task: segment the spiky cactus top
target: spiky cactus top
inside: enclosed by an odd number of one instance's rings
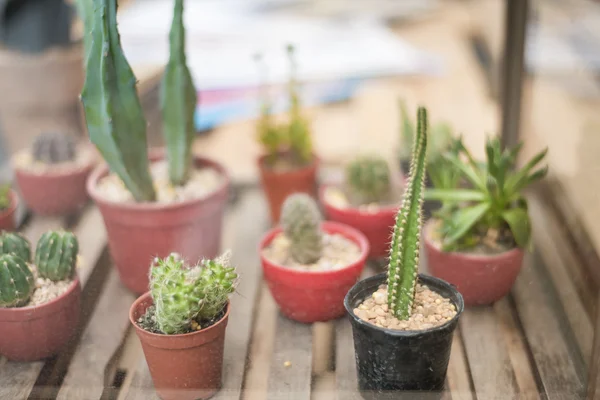
[[[26,238],[21,235],[17,233],[5,232],[3,231],[0,235],[0,254],[12,254],[17,256],[27,262],[31,262],[31,247],[29,242]]]
[[[155,308],[155,316],[158,327],[164,334],[179,334],[189,331],[193,321],[203,321],[213,319],[222,311],[228,300],[229,295],[234,291],[238,276],[234,268],[229,266],[229,252],[214,260],[203,260],[197,265],[189,268],[178,254],[173,254],[163,259],[156,258],[150,272],[150,289]]]
[[[27,302],[35,289],[34,278],[32,273],[26,261],[13,254],[4,254],[0,256],[0,307],[17,307]]]
[[[401,207],[396,217],[390,249],[388,276],[388,306],[392,313],[400,320],[405,320],[410,317],[413,305],[418,274],[420,236],[422,224],[421,210],[422,206],[426,168],[427,132],[427,113],[425,108],[419,107],[417,114],[417,131],[414,143],[409,177]]]
[[[323,242],[323,234],[321,228],[322,218],[317,205],[311,196],[303,193],[296,193],[287,197],[282,206],[281,218],[281,224],[285,235],[290,241],[290,254],[295,261],[302,264],[311,264],[319,260],[322,254]]]
[[[53,132],[44,132],[37,136],[33,142],[32,153],[34,160],[47,164],[54,164],[72,161],[75,159],[76,143],[75,139],[70,135]]]
[[[346,168],[346,184],[348,188],[350,197],[353,198],[355,203],[364,204],[383,201],[389,195],[391,188],[391,182],[389,166],[386,160],[379,156],[361,156],[352,161]]]
[[[42,235],[37,244],[35,258],[35,264],[38,270],[40,276],[56,282],[71,278],[74,272],[76,264],[78,252],[78,241],[74,234],[70,232],[60,231],[48,231]]]

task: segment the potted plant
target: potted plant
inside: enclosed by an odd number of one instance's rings
[[[135,77],[122,51],[117,30],[115,0],[101,0],[95,10],[92,41],[87,62],[87,73],[82,95],[89,135],[108,165],[97,168],[90,176],[87,182],[88,191],[100,209],[107,229],[110,251],[123,283],[134,292],[142,293],[148,290],[148,261],[155,256],[164,257],[174,251],[189,259],[217,256],[220,248],[222,222],[228,196],[229,179],[223,167],[215,162],[192,154],[192,144],[195,134],[193,120],[196,101],[196,92],[187,66],[184,49],[183,0],[176,0],[170,35],[170,57],[164,73],[161,90],[161,104],[166,150],[147,152],[146,124],[135,86]]]
[[[3,232],[0,236],[0,333],[0,353],[11,360],[28,361],[40,360],[57,354],[75,333],[79,322],[81,287],[75,272],[78,253],[78,243],[76,238],[71,232],[57,231],[50,231],[43,234],[37,244],[33,261],[29,242],[19,234]]]
[[[221,383],[225,332],[228,320],[230,305],[228,297],[235,289],[238,277],[234,268],[229,266],[229,252],[214,260],[202,260],[199,264],[189,267],[179,254],[172,254],[163,259],[156,258],[150,272],[150,291],[143,295],[134,302],[130,310],[130,320],[141,343],[156,390],[163,400],[194,400],[207,399],[219,390]]]
[[[18,204],[18,198],[15,192],[11,189],[9,184],[0,185],[0,231],[13,231],[16,227],[15,214]]]
[[[13,166],[15,170],[16,180],[23,197],[24,202],[33,212],[44,215],[61,215],[75,212],[87,202],[86,181],[95,164],[95,155],[91,147],[83,145],[79,145],[73,136],[49,131],[37,136],[31,148],[17,153],[13,158]]]
[[[260,251],[264,277],[275,300],[279,306],[282,313],[291,319],[305,323],[335,319],[344,314],[343,300],[346,293],[358,279],[363,269],[369,249],[368,241],[363,234],[347,225],[334,222],[323,222],[317,205],[313,198],[303,193],[297,193],[289,196],[283,204],[280,222],[281,226],[271,230],[263,238],[260,245]]]
[[[363,233],[368,239],[370,246],[369,258],[381,258],[387,256],[387,244],[390,238],[391,228],[394,224],[400,193],[401,182],[394,182],[387,161],[379,156],[367,155],[358,157],[348,164],[345,170],[345,182],[343,186],[323,185],[319,191],[320,201],[324,208],[328,219],[354,227]]]
[[[347,293],[344,304],[352,324],[357,367],[359,389],[365,394],[378,398],[388,391],[441,391],[444,385],[451,348],[452,336],[464,307],[460,293],[449,284],[439,279],[418,273],[420,233],[422,222],[421,213],[426,169],[427,125],[425,108],[419,108],[417,133],[413,147],[413,157],[408,181],[402,204],[397,216],[389,249],[389,267],[387,275],[383,273],[359,282]]]
[[[258,160],[261,182],[269,204],[271,217],[274,224],[278,222],[283,202],[290,194],[300,192],[316,197],[316,181],[318,158],[314,155],[309,123],[302,114],[295,73],[294,48],[290,45],[287,49],[291,67],[289,86],[290,107],[289,112],[289,121],[285,124],[275,124],[270,113],[270,106],[265,94],[261,116],[257,128],[259,141],[263,147],[266,154],[262,155]]]
[[[531,229],[526,200],[522,192],[527,186],[543,178],[547,172],[547,167],[536,169],[546,154],[546,149],[535,155],[522,169],[514,170],[521,146],[502,150],[499,138],[488,139],[485,146],[487,162],[477,163],[461,142],[460,153],[448,154],[447,158],[464,179],[471,185],[467,188],[433,189],[426,192],[426,197],[444,202],[444,210],[427,224],[424,234],[429,267],[432,274],[453,283],[462,294],[467,305],[477,305],[490,304],[504,297],[510,290],[521,268],[524,248],[530,244]]]

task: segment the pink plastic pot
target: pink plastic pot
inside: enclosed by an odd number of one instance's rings
[[[323,185],[319,192],[319,199],[324,208],[327,219],[353,227],[363,233],[369,241],[370,249],[369,258],[379,258],[388,256],[389,246],[393,229],[395,222],[395,217],[398,211],[398,206],[394,206],[382,207],[374,212],[370,212],[351,207],[341,208],[335,206],[327,202],[325,194],[327,187]]]
[[[206,197],[168,204],[146,203],[119,203],[106,200],[97,190],[98,181],[108,174],[108,167],[104,165],[99,167],[90,176],[86,187],[101,211],[107,231],[110,251],[124,285],[137,294],[147,292],[149,283],[148,274],[153,257],[165,257],[175,251],[191,262],[195,262],[203,257],[210,258],[216,257],[220,251],[223,216],[228,198],[229,178],[225,170],[220,164],[202,157],[194,157],[196,167],[207,166],[213,168],[219,172],[223,178],[222,185]],[[150,161],[157,161],[163,158],[163,151],[153,151],[150,155]]]
[[[18,206],[18,197],[15,191],[11,189],[9,192],[10,200],[10,204],[8,208],[0,212],[0,231],[4,230],[7,231],[14,231],[16,228],[15,214]]]
[[[63,295],[42,305],[31,307],[0,308],[0,353],[11,360],[20,361],[31,361],[40,360],[57,354],[68,342],[77,331],[80,313],[80,306],[81,288],[79,280],[75,279]]]
[[[516,248],[497,255],[484,255],[454,252],[443,252],[439,246],[431,240],[428,233],[433,227],[433,223],[429,222],[426,227],[424,236],[429,272],[433,275],[455,285],[463,297],[466,305],[489,305],[499,300],[508,294],[516,279],[521,268],[524,254],[522,249]]]
[[[359,259],[344,268],[330,271],[307,271],[295,270],[272,262],[264,257],[262,250],[283,230],[279,227],[271,230],[263,238],[260,244],[261,260],[265,279],[274,298],[282,313],[292,320],[307,323],[322,321],[328,321],[342,316],[345,312],[343,303],[346,293],[358,280],[363,269],[369,249],[368,241],[362,233],[346,225],[327,221],[322,223],[322,229],[329,234],[339,233],[357,244],[361,250]]]

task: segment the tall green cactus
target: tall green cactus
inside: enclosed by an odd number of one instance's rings
[[[153,201],[156,196],[149,170],[146,135],[146,122],[136,89],[136,78],[122,51],[117,25],[116,14],[117,9],[116,0],[95,0],[95,8],[91,47],[86,62],[86,77],[81,97],[84,108],[88,131],[90,138],[109,165],[111,170],[119,176],[136,201]]]
[[[14,307],[19,306],[27,302],[35,289],[34,278],[25,260],[13,254],[4,254],[0,256],[0,307]]]
[[[183,0],[175,0],[173,18],[169,36],[170,48],[170,57],[164,72],[161,89],[161,105],[163,117],[163,129],[166,141],[170,180],[173,185],[181,185],[187,181],[192,164],[192,143],[195,135],[194,118],[197,96],[191,74],[186,64],[185,45],[185,30],[183,22]]]
[[[420,236],[422,224],[422,207],[426,168],[427,134],[427,113],[425,108],[420,107],[417,112],[417,131],[413,146],[412,157],[409,177],[401,207],[396,217],[390,249],[388,276],[388,307],[398,319],[405,320],[410,317],[415,294],[415,290],[418,274]]]
[[[294,193],[286,198],[282,206],[281,217],[281,224],[285,235],[290,241],[290,253],[293,259],[302,264],[311,264],[319,260],[322,254],[323,246],[323,234],[321,228],[322,218],[315,200],[310,196],[304,193]]]
[[[21,235],[17,233],[6,232],[2,232],[0,236],[0,254],[14,254],[22,259],[27,262],[31,262],[31,247],[29,242],[26,238]]]
[[[78,252],[78,241],[74,234],[70,232],[58,231],[48,231],[42,235],[37,244],[35,258],[35,264],[38,270],[39,276],[55,281],[61,281],[71,278],[75,269]]]

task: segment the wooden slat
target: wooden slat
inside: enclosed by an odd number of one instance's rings
[[[586,400],[600,400],[600,296],[598,296],[599,301],[596,308],[595,331],[593,349],[591,355],[590,370],[589,368],[587,395]]]
[[[354,346],[352,328],[349,320],[346,318],[336,321],[336,383],[338,392],[337,397],[338,400],[361,400],[362,398],[358,391],[357,375]]]
[[[460,325],[454,333],[447,375],[447,381],[445,393],[449,394],[446,398],[454,400],[474,400],[473,390],[470,377],[469,368],[461,338]]]

